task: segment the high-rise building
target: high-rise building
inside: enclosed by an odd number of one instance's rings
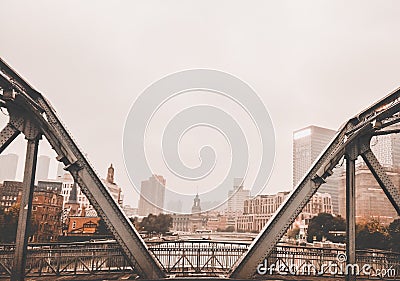
[[[315,126],[309,126],[293,132],[293,185],[294,187],[299,183],[311,166],[335,135],[335,131],[326,128]],[[334,174],[327,179],[327,182],[319,187],[318,192],[323,193],[330,193],[333,207],[333,213],[338,214],[339,210],[339,182],[340,172],[335,169]]]
[[[152,175],[148,180],[142,181],[141,185],[141,189],[139,203],[139,216],[146,216],[149,214],[158,214],[162,212],[164,207],[165,191],[166,180],[160,175]]]
[[[396,134],[390,134],[388,135],[376,136],[372,138],[370,143],[371,149],[382,166],[391,168],[396,167],[400,167],[400,135]],[[400,128],[398,125],[397,128]],[[359,161],[362,162],[364,161]]]
[[[35,178],[36,182],[43,180],[47,180],[49,177],[50,158],[50,157],[44,155],[40,155],[38,158],[37,166],[36,170],[36,174]]]
[[[171,213],[181,213],[182,211],[182,205],[183,205],[181,200],[170,200],[172,201],[168,201],[167,206],[167,211]]]
[[[15,180],[16,176],[18,161],[18,155],[14,154],[6,154],[4,155],[0,155],[0,182],[2,182],[6,180],[13,181]]]
[[[235,216],[243,213],[244,201],[250,198],[250,190],[244,189],[243,184],[243,179],[241,178],[235,178],[234,181],[233,189],[228,191],[227,211],[227,215]]]
[[[398,217],[397,213],[382,189],[364,162],[359,162],[356,167],[355,180],[356,210],[356,223],[362,223],[373,219],[379,221],[384,224],[388,224]],[[339,205],[339,212],[341,216],[346,217],[346,200],[345,196],[346,192],[346,177],[344,172],[340,180]],[[383,168],[394,185],[397,186],[400,193],[400,169],[397,167],[389,167],[387,166]]]
[[[355,182],[356,200],[356,221],[361,223],[373,219],[379,220],[382,223],[389,223],[399,216],[372,174],[361,157],[358,157],[356,167],[356,178]],[[397,134],[390,134],[388,135],[376,136],[371,139],[370,145],[371,149],[389,177],[394,185],[398,187],[400,192],[400,136]],[[345,173],[343,172],[339,181],[339,213],[345,217],[345,204],[346,200],[345,195],[346,190]],[[398,128],[399,126],[394,126]]]

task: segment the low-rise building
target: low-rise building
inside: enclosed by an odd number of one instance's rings
[[[68,219],[68,226],[66,234],[66,236],[83,236],[92,235],[96,233],[97,228],[99,224],[100,218],[98,217],[75,216],[74,216],[70,216]]]
[[[237,217],[236,225],[237,231],[252,232],[260,232],[285,200],[289,193],[290,192],[278,192],[277,194],[271,195],[259,195],[251,199],[246,200],[244,203],[244,210],[243,215]],[[308,225],[310,219],[322,212],[332,213],[332,203],[330,194],[326,193],[319,193],[317,192],[307,204],[294,223],[298,225]]]
[[[21,192],[23,187],[23,183],[18,181],[4,181],[3,184],[0,184],[0,206],[6,211],[8,211],[10,207],[16,203],[18,198],[19,192]]]
[[[50,190],[44,190],[42,191],[34,191],[33,195],[32,206],[32,220],[34,221],[37,228],[33,235],[30,238],[30,242],[52,242],[56,241],[62,232],[62,224],[61,220],[62,212],[62,205],[63,199],[61,195],[54,191]],[[21,191],[16,203],[20,205],[21,197]]]

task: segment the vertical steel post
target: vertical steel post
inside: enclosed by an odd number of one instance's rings
[[[28,139],[25,163],[22,196],[21,198],[17,232],[16,237],[16,246],[14,256],[11,281],[20,281],[24,280],[27,251],[27,244],[28,240],[29,226],[31,215],[32,200],[34,188],[35,174],[37,161],[37,157],[39,141],[39,136],[32,139]]]
[[[347,155],[346,158],[346,225],[347,223],[346,232],[346,248],[347,264],[356,264],[356,249],[355,245],[356,241],[356,233],[355,224],[356,226],[355,218],[356,212],[355,189],[355,158],[351,156]],[[355,273],[350,270],[347,272],[346,281],[355,280]]]

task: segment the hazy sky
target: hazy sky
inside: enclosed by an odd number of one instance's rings
[[[123,188],[126,195],[126,203],[137,204],[137,196],[130,184],[124,166],[122,152],[122,137],[125,119],[134,100],[148,85],[171,73],[191,68],[209,68],[228,72],[248,83],[258,93],[268,109],[274,124],[277,144],[275,166],[266,192],[270,193],[284,189],[290,189],[292,184],[292,131],[312,124],[336,129],[347,119],[400,85],[400,17],[400,2],[395,1],[145,1],[26,1],[1,1],[0,34],[0,56],[49,99],[100,175],[104,177],[111,161],[116,168],[116,180]],[[24,152],[22,137],[5,152],[17,152],[22,156]],[[41,145],[41,153],[53,156],[48,145]]]

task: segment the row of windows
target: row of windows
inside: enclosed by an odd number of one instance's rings
[[[2,198],[2,200],[12,200],[16,201],[17,199],[17,197],[15,196],[7,196],[3,195]]]

